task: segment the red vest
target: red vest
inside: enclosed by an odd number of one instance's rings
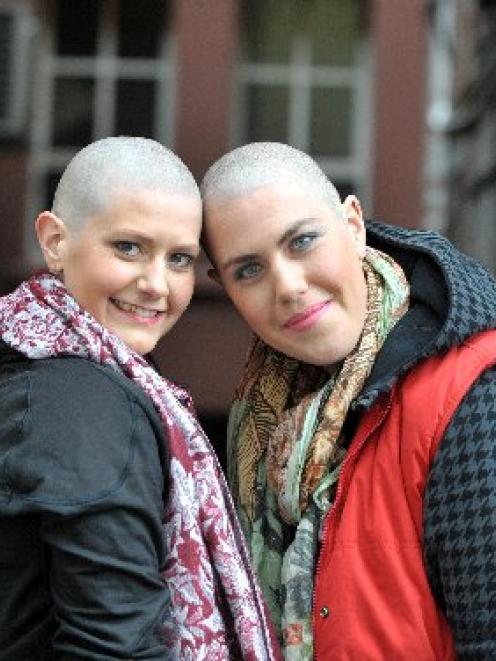
[[[422,549],[423,525],[423,497],[430,466],[445,430],[462,398],[481,373],[496,362],[496,331],[486,331],[444,354],[427,360],[410,371],[387,395],[383,396],[363,417],[344,462],[334,504],[324,523],[323,543],[316,574],[313,615],[316,661],[448,661],[456,658],[453,638],[446,620],[433,597],[424,568]]]

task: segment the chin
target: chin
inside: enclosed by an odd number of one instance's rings
[[[134,351],[139,354],[139,355],[144,356],[152,352],[156,345],[156,343],[152,343],[154,344],[140,345],[139,346],[134,348]]]
[[[333,350],[332,352],[324,351],[321,353],[307,354],[309,353],[298,355],[296,351],[292,357],[300,361],[317,367],[321,367],[327,369],[331,369],[342,362],[352,350],[353,346],[349,348],[344,348],[340,351]]]
[[[135,352],[142,356],[143,356],[151,352],[156,346],[157,342],[147,341],[149,342],[141,341],[131,341],[133,340],[128,341],[124,338],[122,338],[125,343]]]

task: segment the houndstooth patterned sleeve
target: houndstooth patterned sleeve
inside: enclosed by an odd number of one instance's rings
[[[427,486],[424,503],[424,553],[427,573],[434,593],[445,612],[454,634],[457,652],[460,658],[466,660],[483,660],[496,659],[496,368],[491,368],[481,376],[464,398],[450,424],[433,463]]]

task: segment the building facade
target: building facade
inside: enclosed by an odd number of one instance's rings
[[[449,0],[436,0],[430,4],[430,12],[429,103],[427,115],[429,130],[426,143],[427,162],[426,177],[426,223],[448,235],[458,247],[484,262],[491,270],[496,270],[496,52],[494,45],[496,38],[496,2],[492,0],[468,0],[453,2]]]
[[[425,0],[183,0],[0,0],[0,219],[4,241],[0,242],[0,288],[4,293],[41,263],[33,232],[34,217],[49,205],[60,173],[75,152],[90,141],[111,135],[132,134],[155,138],[178,152],[199,179],[210,163],[229,148],[254,140],[275,140],[289,143],[314,155],[344,195],[351,190],[360,196],[367,214],[404,226],[422,225],[424,138],[428,20]],[[156,354],[166,373],[191,387],[201,415],[208,421],[222,420],[246,347],[248,333],[220,292],[207,280],[203,263],[193,305]]]

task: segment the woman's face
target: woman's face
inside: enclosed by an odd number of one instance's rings
[[[189,304],[194,286],[194,262],[199,252],[199,238],[201,227],[201,210],[199,202],[193,198],[150,191],[143,191],[138,193],[120,195],[117,201],[104,212],[89,219],[81,231],[68,231],[59,246],[60,254],[59,266],[63,271],[63,279],[66,286],[82,307],[139,354],[145,354],[152,350],[160,338],[170,330]]]
[[[209,249],[219,277],[227,293],[252,330],[269,345],[285,354],[314,365],[331,366],[339,362],[354,348],[362,331],[366,312],[366,288],[361,261],[365,253],[365,232],[360,206],[355,197],[349,197],[342,205],[344,218],[327,204],[305,193],[305,189],[297,187],[268,186],[241,197],[225,201],[208,202],[205,222]]]

